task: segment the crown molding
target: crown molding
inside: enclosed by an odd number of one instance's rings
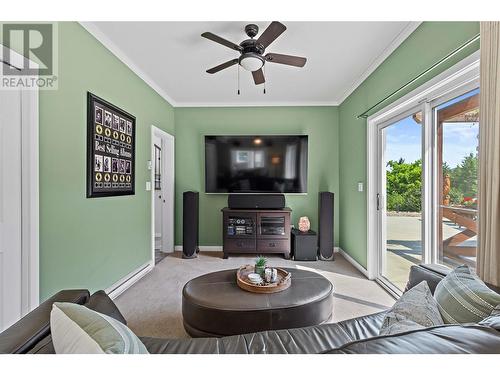
[[[212,103],[200,102],[193,102],[177,103],[176,108],[195,108],[226,107],[294,107],[331,107],[340,105],[340,103],[335,101],[326,101],[324,102],[275,102],[271,103],[253,102],[240,103],[228,102],[216,102]]]
[[[422,21],[412,21],[397,35],[378,57],[376,57],[368,67],[354,82],[344,93],[338,100],[339,105],[343,103],[386,59],[421,25]]]
[[[142,70],[114,43],[92,22],[78,22],[85,29],[121,61],[150,87],[172,106],[175,107],[179,105],[162,89],[149,77],[149,75]]]

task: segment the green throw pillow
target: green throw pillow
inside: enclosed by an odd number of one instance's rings
[[[126,326],[120,322],[108,316],[89,309],[81,305],[70,303],[54,303],[52,309],[50,318],[51,332],[54,349],[57,354],[148,354],[146,348],[136,335]]]
[[[421,282],[406,292],[399,298],[391,309],[387,313],[385,317],[379,333],[381,335],[390,335],[444,324],[436,302],[430,290],[426,281]]]
[[[477,323],[489,316],[494,309],[500,302],[500,295],[488,288],[482,280],[465,265],[458,267],[439,282],[435,291],[434,296],[438,304],[439,310],[445,323],[453,324],[462,323]]]

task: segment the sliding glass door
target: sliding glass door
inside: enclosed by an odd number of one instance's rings
[[[411,266],[420,263],[437,263],[452,267],[465,263],[475,268],[477,240],[477,199],[479,116],[479,90],[469,84],[451,90],[431,100],[420,103],[412,109],[395,114],[388,120],[377,124],[377,165],[376,169],[377,191],[376,201],[377,211],[377,279],[397,295],[404,290]]]
[[[379,177],[381,193],[378,198],[381,228],[380,276],[390,285],[394,286],[399,290],[403,290],[408,279],[410,267],[414,264],[419,264],[422,260],[422,160],[422,128],[421,124],[422,112],[418,111],[381,125],[379,129],[380,161]]]
[[[438,199],[437,252],[437,262],[452,267],[463,264],[467,264],[475,269],[476,263],[477,235],[477,203],[478,169],[479,127],[479,90],[475,89],[462,95],[456,96],[433,108],[436,133],[436,166],[438,177]]]

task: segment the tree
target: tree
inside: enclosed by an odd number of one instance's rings
[[[412,163],[407,163],[402,158],[397,161],[389,161],[387,164],[388,169],[386,173],[387,203],[387,210],[418,212],[421,211],[421,188],[422,164],[420,159]]]
[[[465,156],[459,165],[450,171],[451,185],[452,189],[454,188],[461,193],[464,197],[473,198],[477,198],[478,160],[478,156],[471,153],[469,155]]]
[[[452,170],[452,169],[445,160],[442,165],[442,168],[443,176],[450,175],[450,174]]]
[[[387,199],[387,209],[391,211],[421,212],[422,184],[422,164],[420,159],[412,163],[407,163],[402,158],[397,161],[392,160],[387,163],[386,179]],[[469,204],[475,205],[474,200],[477,196],[478,160],[478,156],[471,153],[463,158],[460,164],[453,168],[444,161],[442,167],[443,177],[449,174],[451,182],[451,188],[449,193],[451,203],[456,205]]]

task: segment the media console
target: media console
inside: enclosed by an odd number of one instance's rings
[[[228,258],[229,254],[257,254],[262,255],[274,253],[280,253],[284,255],[285,259],[290,259],[290,223],[291,209],[287,208],[279,209],[237,209],[223,208],[223,245],[224,259]]]

